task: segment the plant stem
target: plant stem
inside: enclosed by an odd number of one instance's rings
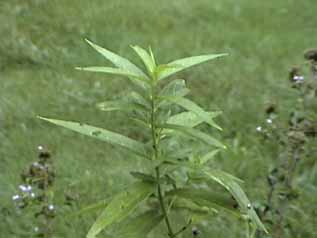
[[[159,167],[155,167],[157,180],[158,190],[158,196],[161,208],[165,221],[168,231],[168,236],[172,238],[174,237],[174,235],[166,210],[164,203],[164,201],[162,193],[159,178],[160,180],[160,176]]]
[[[150,117],[152,140],[153,154],[154,160],[158,160],[158,149],[159,151],[158,144],[158,140],[156,130],[155,106],[156,93],[155,91],[156,83],[156,79],[154,78],[152,79],[151,92],[151,119]],[[168,236],[172,238],[175,236],[174,235],[168,216],[164,203],[164,199],[163,197],[162,190],[160,182],[160,173],[159,166],[158,166],[156,167],[155,168],[156,173],[157,187],[158,197],[160,205],[168,231]]]

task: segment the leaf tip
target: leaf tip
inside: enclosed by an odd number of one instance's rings
[[[88,44],[92,44],[92,42],[86,38],[84,39]]]

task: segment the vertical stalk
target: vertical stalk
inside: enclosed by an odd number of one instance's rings
[[[159,144],[158,141],[156,129],[156,114],[155,110],[156,90],[156,86],[157,82],[155,77],[152,77],[151,88],[151,93],[150,97],[151,101],[151,116],[150,120],[151,126],[152,141],[153,155],[153,159],[156,160],[158,159]],[[174,233],[171,226],[168,216],[166,208],[164,202],[161,185],[160,182],[160,173],[159,166],[155,167],[156,175],[157,187],[158,197],[161,209],[168,231],[168,236],[172,238],[174,237]]]

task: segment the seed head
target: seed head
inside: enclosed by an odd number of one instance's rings
[[[304,56],[305,59],[308,60],[312,61],[317,62],[317,49],[309,49],[305,51]]]
[[[276,105],[275,104],[271,104],[267,106],[265,110],[266,114],[270,115],[271,114],[275,113],[276,111]]]
[[[197,227],[193,227],[192,230],[193,237],[197,237],[200,233],[200,232]]]

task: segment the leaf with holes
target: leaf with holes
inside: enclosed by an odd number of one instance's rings
[[[147,158],[146,153],[145,145],[142,143],[117,133],[109,131],[105,129],[100,128],[77,122],[67,121],[52,119],[42,117],[38,117],[41,119],[49,122],[66,128],[79,133],[82,134],[90,136],[100,140],[105,141],[111,144],[118,145],[119,145],[140,156]]]

